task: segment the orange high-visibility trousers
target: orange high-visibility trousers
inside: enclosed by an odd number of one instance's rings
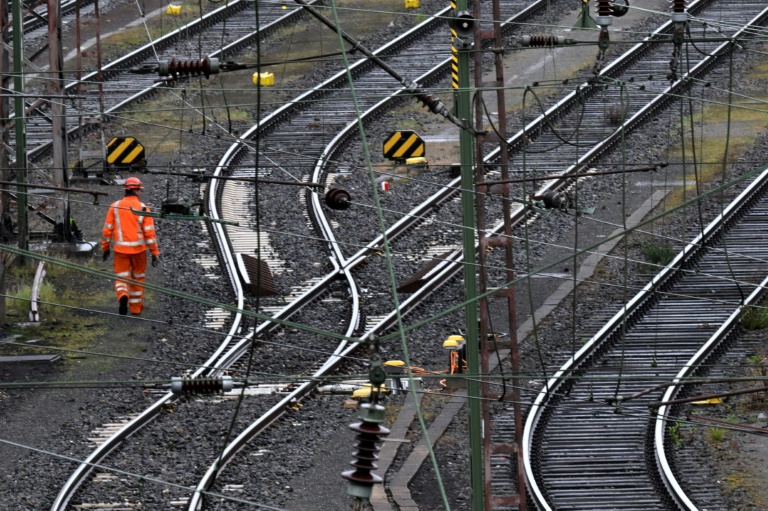
[[[146,251],[134,254],[127,254],[116,252],[114,254],[114,270],[117,277],[122,278],[129,278],[142,283],[146,280],[145,274],[147,265]],[[143,285],[128,282],[121,280],[115,280],[115,289],[118,301],[124,296],[128,296],[129,308],[131,314],[139,315],[143,308],[144,289]]]

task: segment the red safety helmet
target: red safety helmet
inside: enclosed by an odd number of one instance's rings
[[[135,177],[129,177],[124,184],[124,189],[129,190],[141,190],[143,189],[141,181]]]

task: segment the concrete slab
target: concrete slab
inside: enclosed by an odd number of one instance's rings
[[[28,364],[51,363],[56,362],[62,358],[58,355],[26,355],[24,356],[0,356],[0,364],[6,364],[10,363],[17,364]]]

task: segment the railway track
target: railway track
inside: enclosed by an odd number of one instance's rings
[[[744,213],[746,202],[754,201],[764,183],[764,176],[751,187],[753,196],[743,195],[726,212],[735,216],[746,215],[743,221],[726,234],[727,250],[712,249],[713,239],[733,217],[719,218],[621,311],[549,380],[534,402],[525,427],[526,473],[534,503],[540,509],[702,509],[718,501],[713,492],[686,496],[669,466],[664,449],[665,420],[648,419],[641,400],[615,410],[605,405],[605,400],[653,386],[659,381],[695,370],[696,366],[683,368],[685,363],[697,364],[717,347],[738,318],[744,304],[741,293],[750,294],[747,304],[759,299],[764,284],[755,283],[753,276],[764,273],[763,254],[758,252],[743,233],[759,228],[760,205],[755,213]],[[747,33],[764,22],[767,13],[763,5],[730,3],[736,10],[727,12],[728,19],[748,24],[735,35]],[[691,72],[711,66],[713,62],[704,59],[693,66]],[[723,45],[707,51],[722,56],[730,47]],[[660,399],[660,392],[648,396],[647,402]],[[689,271],[692,263],[699,269],[695,276]],[[652,104],[630,117],[640,117]],[[719,299],[711,303],[712,291]],[[666,397],[679,390],[675,386]]]
[[[89,459],[89,463],[93,463],[102,458],[110,450],[114,448],[114,445],[119,444],[131,431],[135,431],[146,419],[146,417],[151,417],[157,414],[169,397],[161,400],[141,417],[134,419],[120,432],[114,436],[114,442],[107,442]],[[222,368],[217,372],[221,372],[225,367],[230,367],[230,360],[235,360],[241,357],[243,352],[243,345],[246,350],[251,341],[249,337],[238,344],[241,346],[226,350],[226,353],[222,355],[221,351],[215,355],[207,365]],[[73,477],[68,485],[68,489],[62,492],[60,498],[54,508],[60,508],[57,506],[65,505],[66,501],[73,490],[81,482],[84,475],[90,471],[90,466],[87,462],[81,468]],[[332,367],[340,361],[345,353],[343,351],[341,356],[334,357],[323,365]],[[300,387],[294,393],[290,395],[288,399],[300,397],[307,391]],[[306,302],[304,298],[294,301],[299,305],[294,308],[300,309]],[[321,291],[314,291],[315,297],[327,287],[327,283],[325,286],[315,286],[315,288]],[[274,407],[280,413],[285,406],[282,402]],[[353,316],[353,321],[350,322],[350,327],[354,329],[357,328],[356,322]],[[237,266],[233,260],[228,260],[227,265],[231,267]],[[307,293],[303,293],[308,297],[313,297],[313,292],[310,288]],[[344,350],[344,344],[337,349],[337,352]],[[212,212],[216,210],[216,207],[212,202],[211,207]],[[386,322],[382,322],[381,328],[389,324]],[[254,240],[252,236],[249,242],[253,244]],[[329,281],[335,280],[337,276],[333,276]],[[216,196],[217,192],[215,190],[211,195]],[[236,285],[237,279],[233,279],[233,284]],[[386,49],[391,52],[391,46]],[[232,327],[235,332],[238,327]],[[237,234],[234,238],[241,238]],[[190,505],[194,508],[195,502]],[[411,33],[406,37],[412,37]],[[264,419],[268,423],[272,421]],[[355,284],[352,280],[351,286]],[[218,225],[213,227],[218,229]],[[239,302],[239,307],[243,303]],[[347,336],[351,333],[347,331]],[[280,315],[275,316],[279,319]],[[249,238],[246,234],[244,237]],[[236,441],[233,445],[237,445]],[[246,251],[251,251],[247,248]],[[432,24],[434,27],[434,20]],[[301,387],[307,387],[306,385]],[[224,464],[227,458],[225,458]]]
[[[574,109],[574,104],[580,103],[582,107],[575,117],[581,117],[581,125],[591,127],[579,141],[587,145],[594,143],[594,148],[578,150],[568,146],[561,151],[547,153],[542,156],[534,154],[526,155],[529,172],[547,174],[555,173],[559,168],[548,164],[545,157],[557,162],[573,160],[579,162],[567,169],[564,175],[575,174],[617,145],[619,139],[643,124],[656,112],[668,105],[671,99],[687,86],[687,79],[703,76],[717,62],[716,58],[692,60],[689,73],[684,80],[667,87],[662,78],[669,71],[668,62],[663,56],[667,52],[662,45],[637,45],[627,56],[608,67],[601,75],[602,80],[624,80],[628,83],[638,82],[637,89],[659,94],[657,96],[628,102],[624,114],[623,131],[606,124],[608,108],[621,102],[620,91],[607,91],[597,87],[582,93],[575,93],[560,102],[511,139],[510,143],[518,154],[523,152],[523,147],[530,147],[532,154],[561,144],[562,138],[571,138],[579,123],[566,121],[568,111]],[[733,6],[746,21],[755,16],[752,21],[759,24],[764,16],[759,11],[762,6],[747,3]],[[455,272],[460,271],[460,239],[454,242],[455,249],[442,257],[446,259],[441,265],[442,270],[452,267]],[[499,472],[494,484],[510,486],[514,484],[506,473],[509,462],[500,458],[493,465]],[[537,197],[549,192],[563,191],[572,185],[567,179],[552,180],[536,192]],[[731,44],[710,43],[706,50],[717,56],[725,56]],[[519,207],[514,214],[516,224],[520,224],[531,212]],[[707,7],[708,3],[697,3],[692,6],[693,12],[698,13]],[[559,133],[555,134],[548,129],[556,118],[559,125]],[[669,31],[669,26],[665,26],[654,36],[660,38]],[[598,90],[601,98],[596,100],[589,97]],[[693,37],[701,33],[693,26]],[[449,187],[458,189],[458,180]],[[445,249],[445,240],[441,239],[441,250]],[[494,232],[500,232],[503,225],[499,224]],[[729,12],[719,11],[720,15],[728,16]],[[488,159],[493,162],[493,153]],[[510,436],[513,431],[506,431]],[[706,17],[706,11],[701,15]]]
[[[65,88],[65,94],[73,96],[73,102],[68,102],[67,132],[70,139],[78,137],[92,129],[96,122],[104,122],[130,106],[150,97],[154,93],[170,87],[165,83],[158,80],[159,76],[155,70],[158,60],[189,59],[199,54],[199,48],[208,57],[224,60],[253,44],[258,37],[264,38],[290,23],[295,23],[302,15],[302,9],[283,10],[277,3],[267,3],[259,8],[260,27],[256,27],[256,16],[252,14],[255,3],[237,0],[216,9],[189,23],[103,66],[101,72],[93,72],[85,75],[79,83],[69,83]],[[28,157],[31,162],[37,162],[49,154],[51,147],[50,135],[51,129],[50,103],[43,98],[29,104],[27,110],[27,135]],[[143,68],[149,72],[136,73]],[[14,133],[10,142],[15,144]]]
[[[51,509],[64,509],[74,493],[93,469],[93,465],[98,463],[118,445],[162,411],[167,404],[176,398],[168,393],[151,407],[129,421],[109,439],[103,443],[99,447],[72,476],[60,493]],[[220,369],[212,372],[218,374],[235,364],[245,351],[251,342],[250,336],[241,343],[234,342],[234,346],[231,338],[226,341],[216,353],[203,365],[207,367],[216,367]],[[295,302],[300,305],[290,313],[303,307],[314,298],[327,291],[327,283],[323,286],[315,286],[315,290],[311,290]],[[257,240],[253,237],[246,234],[233,237],[252,244]],[[232,337],[241,338],[237,333],[239,332],[239,318],[235,318]],[[300,397],[307,392],[306,385],[300,387],[291,395]],[[238,309],[243,307],[242,288],[238,294]],[[189,376],[196,377],[205,374],[210,371],[201,369]],[[337,356],[332,359],[335,365],[341,358]],[[236,276],[232,281],[236,287],[239,283]],[[212,195],[216,196],[219,191],[214,191]],[[212,206],[212,211],[217,210],[216,206]],[[352,327],[357,327],[353,320]],[[232,260],[227,264],[234,265]],[[336,350],[342,351],[343,346]],[[276,318],[280,319],[279,313]],[[283,406],[279,404],[276,408]]]
[[[527,472],[534,500],[541,509],[591,508],[600,509],[703,509],[719,502],[713,494],[686,495],[667,459],[669,443],[666,419],[670,408],[663,405],[657,414],[648,414],[647,403],[669,399],[677,393],[684,377],[695,372],[725,341],[747,306],[758,303],[764,293],[766,281],[759,278],[768,268],[765,252],[755,240],[755,233],[764,228],[767,173],[763,172],[738,198],[596,334],[547,384],[535,401],[525,427]],[[678,383],[667,391],[659,390],[623,404],[617,397],[628,396],[656,386],[660,382],[673,380]]]
[[[348,284],[353,304],[349,309],[353,312],[356,307],[354,304],[356,284],[354,278],[349,273],[361,252],[368,254],[379,248],[377,242],[372,242],[355,256],[347,258],[343,254],[338,243],[332,236],[333,230],[323,216],[318,214],[311,219],[314,224],[320,226],[320,230],[326,237],[323,242],[319,242],[319,246],[328,245],[334,255],[335,261],[327,263],[325,277],[332,276],[328,281],[322,284],[318,283],[303,287],[299,294],[300,298],[292,302],[275,315],[275,319],[279,321],[292,315],[317,298],[325,293],[329,284],[339,279],[343,275]],[[252,343],[251,336],[261,332],[253,332],[240,341],[235,341],[242,333],[237,325],[231,328],[231,340],[223,344],[221,350],[211,358],[206,365],[219,368],[210,374],[219,373],[225,369],[229,363],[242,357],[248,350]],[[274,405],[268,414],[266,414],[227,448],[225,460],[217,466],[213,473],[217,473],[227,462],[253,435],[275,419],[270,415],[274,409],[277,414],[286,408],[282,402]],[[232,174],[238,174],[246,176],[256,174],[253,171],[244,170],[241,162],[250,160],[253,155],[246,154],[251,140],[254,136],[254,132],[243,136],[240,143],[227,154],[225,161],[236,161]],[[347,337],[358,336],[364,340],[370,332],[382,330],[392,325],[392,319],[379,321],[378,330],[366,328],[363,334],[360,318],[356,313],[350,312],[346,330],[343,335]],[[400,226],[413,220],[424,217],[428,211],[433,211],[437,205],[446,202],[446,196],[440,193],[448,193],[448,197],[456,191],[451,191],[449,184],[447,192],[442,191],[430,198],[420,210],[415,210],[403,218]],[[330,154],[321,144],[306,152],[317,156],[309,156],[305,154],[302,158],[291,163],[297,170],[310,165],[317,168],[317,160],[331,161],[331,157],[319,157],[319,155]],[[222,257],[230,271],[230,279],[234,288],[241,287],[243,277],[235,274],[235,270],[240,266],[235,255],[231,253]],[[349,346],[342,343],[328,362],[323,365],[322,370],[331,370],[349,353],[353,350],[355,346]],[[209,207],[213,212],[220,209],[219,202],[222,196],[229,197],[228,191],[222,191],[226,186],[219,188],[212,186],[209,201]],[[227,234],[224,227],[216,224],[212,227],[217,233],[221,247],[237,244]],[[190,503],[190,509],[196,509],[197,503],[194,499],[212,483],[213,478],[206,475]],[[254,244],[258,239],[251,236],[249,241],[241,241],[245,245],[239,245],[241,253],[253,251]],[[294,136],[292,140],[296,140],[295,135],[298,127],[306,128],[307,122],[291,125],[289,120],[289,129],[285,132]],[[452,266],[447,263],[443,276],[447,279],[453,275],[460,264]],[[321,123],[319,132],[323,132],[336,130],[340,127],[329,123]],[[431,291],[427,285],[422,292],[416,293],[411,297],[414,305],[418,303],[418,299]],[[291,150],[280,145],[281,140],[277,136],[275,145],[277,154]],[[312,388],[306,387],[291,396],[294,399],[303,397]],[[328,113],[311,110],[310,114],[314,120],[319,114],[321,119],[328,118]],[[265,330],[278,326],[264,321],[259,327]],[[259,128],[269,132],[275,128],[261,128],[268,125],[266,119]],[[238,308],[243,308],[244,298],[238,298]],[[114,445],[110,448],[104,448],[99,456],[103,457]],[[133,424],[126,430],[133,431],[140,426]],[[542,127],[553,116],[549,115],[549,119],[543,118],[541,123]],[[274,156],[266,156],[267,161],[275,160]],[[291,177],[301,176],[301,172],[295,172]],[[315,177],[321,176],[323,172],[321,169]],[[306,103],[307,97],[301,99],[302,104]],[[526,133],[530,137],[532,130],[528,129]],[[226,165],[222,165],[220,171],[225,171]],[[414,70],[414,77],[422,76],[426,73],[417,75]],[[83,470],[87,473],[90,467],[86,466]],[[316,373],[317,378],[326,373]],[[323,278],[322,272],[318,272],[318,277]],[[309,148],[308,144],[303,144],[302,148]],[[441,285],[442,281],[436,280],[437,285]],[[118,444],[120,439],[120,435],[116,435]],[[123,431],[123,438],[129,433]],[[314,204],[315,210],[318,211],[318,205]],[[232,325],[238,324],[236,318]],[[328,88],[327,82],[322,88]],[[372,101],[370,105],[374,106],[376,102]],[[247,151],[244,156],[240,151]],[[275,117],[284,113],[276,113]],[[389,316],[395,316],[393,311]],[[542,132],[547,131],[543,127]],[[244,239],[249,236],[243,235]],[[236,247],[234,252],[239,251]],[[150,413],[149,418],[154,414]],[[263,153],[260,157],[265,157]],[[288,166],[283,164],[283,168]],[[204,374],[199,372],[194,374]]]
[[[337,148],[342,147],[348,143],[349,132],[357,126],[351,124],[346,128],[347,134],[343,130],[326,149],[318,160],[311,180],[315,182],[322,182],[327,167],[342,166],[336,155]],[[426,211],[433,210],[437,204],[443,204],[455,191],[458,187],[458,182],[454,183],[443,189],[424,203],[425,209],[413,212],[400,219],[399,225],[407,225],[403,232],[412,228],[420,222],[412,219],[423,219]],[[638,110],[644,112],[625,125],[625,129],[629,131],[639,124],[648,116],[647,112],[664,104],[666,96],[679,90],[673,87],[664,91],[654,99],[656,103],[651,102],[650,108],[645,102],[639,101],[628,107],[626,118],[632,117]],[[419,295],[426,295],[443,284],[460,269],[461,256],[458,251],[450,255],[439,269],[440,278],[430,282]],[[567,101],[561,103],[554,109],[527,127],[526,131],[521,133],[518,138],[527,137],[529,144],[532,137],[530,136],[534,130],[538,130],[537,135],[546,136],[546,124],[561,111],[566,110],[563,105],[568,105]],[[380,247],[381,239],[377,239],[375,243],[370,244],[354,256],[347,259],[347,265],[352,266],[352,261],[357,261],[357,257],[365,258],[369,254]],[[603,76],[605,80],[612,79],[631,66],[623,62],[607,70]],[[609,137],[607,143],[592,153],[579,164],[584,165],[606,150],[616,140]],[[624,60],[634,63],[639,59],[637,54],[649,51],[646,47],[651,45],[638,45]],[[559,190],[567,184],[567,180],[557,180],[539,192]],[[328,241],[332,240],[332,230],[327,224],[320,229]],[[366,111],[366,115],[372,116],[384,107],[378,105]],[[639,74],[647,71],[651,66],[642,68],[640,64],[630,71]],[[594,143],[607,137],[608,133],[597,132]],[[311,194],[314,198],[316,211],[320,209],[319,204],[318,194]],[[520,209],[518,221],[522,221],[527,215]],[[544,166],[540,166],[542,173],[550,173],[551,169]],[[717,53],[719,49],[715,43],[708,48]],[[407,301],[409,306],[419,303],[416,294],[413,302]],[[605,109],[596,109],[601,116],[605,117]],[[705,69],[713,64],[708,62],[701,67]],[[659,59],[658,56],[645,57],[649,60]],[[662,34],[670,28],[666,26],[658,34]],[[654,80],[651,74],[644,74],[645,78],[650,76],[650,81]],[[697,76],[702,70],[696,70],[692,76]],[[388,233],[397,235],[398,231],[394,229]],[[693,7],[703,8],[704,4],[697,4]],[[540,139],[536,138],[533,143],[538,143]],[[366,282],[366,287],[370,287],[370,283]],[[594,120],[588,118],[587,123]],[[382,105],[387,103],[382,101]]]

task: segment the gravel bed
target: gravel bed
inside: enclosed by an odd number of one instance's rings
[[[357,412],[343,409],[339,397],[316,397],[272,428],[221,474],[218,485],[246,485],[244,490],[233,494],[267,504],[305,510],[313,498],[344,504],[344,483],[338,473],[346,468],[354,440],[346,425],[356,420]],[[200,332],[193,326],[204,324],[206,308],[198,303],[154,295],[148,305],[147,316],[161,321],[125,335],[145,337],[147,352],[141,354],[156,361],[136,364],[130,371],[136,379],[170,376],[165,360],[199,364],[220,340],[220,335]],[[624,298],[625,290],[600,285],[620,283],[624,265],[621,260],[608,262],[596,283],[580,291],[576,313],[567,306],[551,315],[539,328],[539,348],[548,355],[548,372],[571,353],[571,342],[598,329],[600,324],[587,318]],[[225,302],[230,301],[228,279],[211,280],[202,276],[203,268],[190,261],[190,256],[211,255],[211,249],[198,244],[207,236],[198,223],[159,223],[158,235],[163,252],[164,266],[149,277],[170,287]],[[148,400],[137,390],[97,391],[62,425],[61,433],[47,441],[47,449],[81,458],[90,452],[85,438],[93,427],[142,408]],[[160,436],[171,440],[176,447],[174,467],[161,459],[157,446],[138,447],[134,453],[121,452],[127,467],[145,463],[136,452],[147,449],[142,455],[153,459],[152,470],[164,478],[173,474],[186,481],[193,464],[181,460],[184,439],[203,435],[209,454],[219,446],[226,422],[211,423],[198,419],[208,405],[185,403],[167,417],[180,415],[187,419],[181,426],[159,423]],[[43,509],[72,470],[74,463],[52,463],[48,455],[33,453],[9,475],[4,501],[21,509]],[[466,507],[467,469],[466,418],[460,413],[437,448],[442,476],[453,508]],[[444,369],[447,359],[441,343],[447,333],[463,326],[462,314],[453,314],[408,334],[412,363],[428,369]],[[543,243],[573,244],[573,218],[557,214],[540,218],[529,240],[542,242],[527,261],[521,246],[516,247],[518,271],[541,267],[562,256],[549,253]],[[619,205],[608,200],[616,190],[618,180],[593,180],[579,185],[579,198],[588,203],[603,197],[604,218],[614,218]],[[665,122],[641,130],[631,154],[638,162],[659,159],[658,141],[652,135],[669,132]],[[461,299],[463,286],[456,278],[440,291],[436,300],[417,309],[417,317],[430,316]],[[434,477],[427,463],[412,485],[414,496],[427,510],[440,501],[434,490]],[[164,178],[142,175],[147,190],[145,201],[157,205],[165,195]],[[527,339],[521,346],[525,372],[540,373],[536,344]],[[277,356],[284,350],[275,348],[259,356],[260,369],[281,373],[285,360]],[[214,165],[217,158],[203,147],[195,148],[180,165]],[[76,218],[89,238],[98,239],[103,213],[89,217],[86,213]],[[276,230],[307,223],[295,212],[272,211]],[[664,228],[672,237],[697,228],[696,215],[689,215],[685,223],[674,219]],[[296,277],[311,271],[316,257],[291,260]],[[162,509],[167,497],[147,491],[141,495],[149,509]],[[376,222],[355,218],[355,235],[378,233]],[[627,244],[631,260],[642,261],[643,239],[634,236]],[[277,249],[284,254],[295,254],[302,241],[285,235]],[[337,318],[336,314],[309,310],[296,319],[303,321],[321,315],[330,329]],[[386,311],[386,299],[381,294],[366,304],[368,315]],[[382,274],[384,259],[379,257],[368,263],[359,275]],[[382,346],[384,358],[403,358],[399,343]],[[631,263],[631,287],[644,284],[639,264]],[[307,336],[289,331],[280,341],[293,344],[306,343]],[[705,221],[720,210],[716,199],[701,209]],[[405,200],[388,198],[390,209],[402,211],[411,204]],[[457,210],[445,207],[440,218],[457,224]],[[414,261],[398,266],[398,277],[407,276],[416,266]],[[364,180],[349,184],[362,197],[370,187]],[[307,363],[294,353],[288,369],[302,368]],[[344,372],[364,372],[365,364],[349,363]],[[175,184],[194,196],[196,185],[180,181]],[[422,194],[435,185],[426,182],[413,188]],[[527,314],[527,300],[520,300],[519,318]],[[241,509],[237,504],[219,503],[217,509]],[[599,234],[615,227],[599,226],[587,228]],[[308,346],[327,346],[328,342],[318,338]],[[294,281],[280,280],[281,291],[289,288]],[[47,474],[42,488],[39,474],[43,466]],[[253,414],[267,401],[255,400]],[[527,296],[527,287],[518,286],[519,296]],[[148,428],[139,435],[150,436],[156,429]],[[527,384],[532,391],[538,388],[535,380]],[[412,247],[410,236],[402,247]],[[396,22],[394,30],[409,22]],[[345,163],[359,167],[359,160]],[[122,194],[115,188],[112,199]],[[318,79],[314,74],[306,83]],[[171,326],[164,320],[173,317]]]

